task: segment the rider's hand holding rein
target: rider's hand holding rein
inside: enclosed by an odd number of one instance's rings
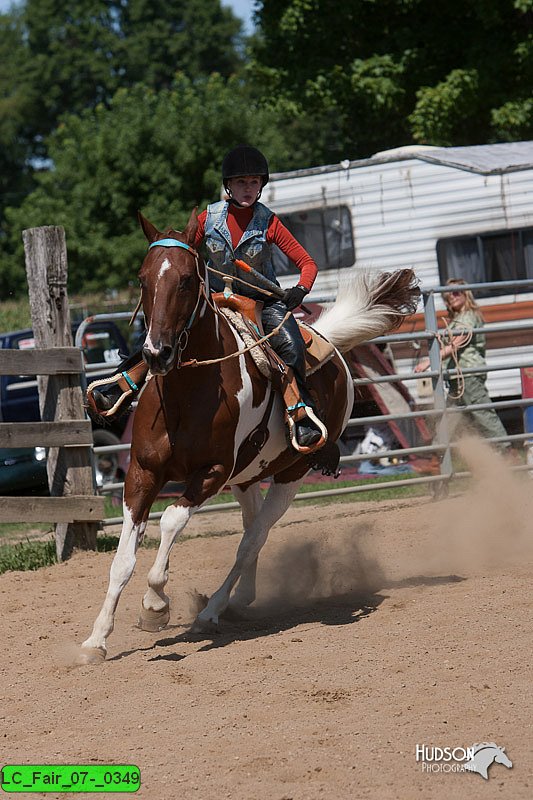
[[[283,302],[289,311],[291,311],[300,306],[308,292],[305,286],[297,285],[285,291],[282,303]]]

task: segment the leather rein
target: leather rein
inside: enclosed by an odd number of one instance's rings
[[[216,315],[221,316],[220,311],[214,302],[210,299],[205,280],[200,271],[198,252],[189,245],[173,238],[164,238],[155,241],[150,244],[148,249],[158,246],[165,247],[179,247],[191,253],[195,260],[195,267],[199,282],[197,301],[189,319],[178,338],[178,350],[176,368],[191,367],[214,364],[237,357],[262,344],[270,338],[278,333],[282,326],[289,317],[292,312],[287,312],[280,324],[272,331],[253,344],[243,349],[219,358],[201,361],[194,359],[181,363],[181,356],[187,345],[189,336],[189,332],[195,320],[202,296],[209,307],[213,310]],[[142,291],[139,300],[129,322],[131,327],[142,305]],[[272,293],[262,290],[266,294]],[[217,270],[212,271],[220,274]]]

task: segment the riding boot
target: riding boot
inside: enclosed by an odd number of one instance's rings
[[[309,453],[319,449],[326,443],[328,436],[327,430],[316,414],[314,404],[306,387],[301,385],[292,369],[288,368],[282,379],[282,390],[284,401],[286,406],[285,417],[288,425],[290,441],[294,448],[300,452]]]
[[[306,386],[304,386],[298,376],[295,372],[296,383],[300,391],[301,402],[304,404],[305,416],[296,423],[297,435],[297,439],[300,445],[309,447],[319,443],[323,435],[323,424],[318,425],[313,419],[317,414],[315,404]],[[309,415],[311,411],[313,416]]]
[[[270,344],[275,352],[289,369],[283,380],[283,394],[286,406],[286,418],[293,447],[302,452],[311,452],[323,446],[327,439],[327,430],[317,416],[314,404],[306,387],[305,373],[306,369],[305,356],[305,344],[297,323],[292,314],[285,322],[278,333],[270,339]],[[262,316],[262,320],[265,333],[269,333],[281,323],[287,312],[286,306],[280,301],[264,305]]]
[[[136,398],[145,381],[148,369],[139,350],[121,363],[116,373],[110,377],[94,381],[88,386],[87,397],[89,410],[95,414],[108,420],[117,418],[126,412]]]

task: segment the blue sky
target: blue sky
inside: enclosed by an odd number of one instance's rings
[[[222,5],[227,6],[232,8],[236,16],[240,17],[244,21],[246,33],[251,33],[253,28],[251,19],[254,5],[253,0],[222,0]],[[9,0],[0,0],[0,13],[8,10],[13,3]],[[18,4],[16,1],[14,4]]]
[[[243,19],[245,26],[245,33],[251,33],[253,29],[252,20],[252,16],[254,4],[251,0],[222,0],[222,5],[231,7],[235,15]],[[0,0],[1,3],[4,0]]]

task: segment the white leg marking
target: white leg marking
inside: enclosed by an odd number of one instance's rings
[[[170,505],[164,512],[160,522],[161,540],[156,559],[148,575],[148,583],[149,587],[143,599],[143,605],[145,609],[159,611],[169,605],[169,599],[164,591],[168,578],[168,562],[171,549],[177,537],[183,530],[197,507],[189,507]]]
[[[124,520],[118,547],[110,569],[110,579],[107,593],[101,610],[95,622],[90,637],[82,643],[82,648],[99,648],[105,651],[106,647],[106,640],[113,630],[114,624],[114,616],[122,591],[128,582],[133,572],[136,561],[136,552],[138,545],[142,539],[146,526],[146,522],[134,525],[130,509],[124,503],[123,508]]]
[[[236,609],[249,606],[255,600],[256,594],[256,577],[258,558],[256,557],[251,563],[243,568],[238,584],[234,593],[229,602],[230,606]],[[243,526],[245,531],[251,526],[255,518],[259,514],[263,504],[263,497],[258,483],[252,485],[244,492],[236,486],[232,487],[235,496],[241,506],[242,510]]]
[[[231,591],[244,570],[252,565],[266,541],[271,528],[282,516],[290,505],[303,479],[287,484],[273,484],[269,490],[260,511],[245,531],[239,546],[235,563],[223,584],[211,597],[205,609],[201,611],[197,618],[198,627],[216,625],[220,614],[227,608]]]

